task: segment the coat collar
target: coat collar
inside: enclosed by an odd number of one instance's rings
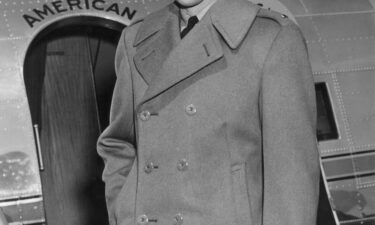
[[[180,41],[179,22],[179,12],[177,6],[172,4],[152,14],[144,20],[136,36],[133,44],[137,49],[136,53],[133,58],[136,67],[148,85],[160,69],[166,58],[170,52]]]
[[[252,3],[247,0],[218,0],[212,7],[209,11],[211,16],[212,22],[215,27],[224,39],[229,47],[233,49],[236,49],[244,38],[251,26],[260,8],[259,6]]]
[[[172,4],[146,18],[139,29],[133,44],[137,47],[137,51],[133,59],[136,67],[146,82],[149,86],[141,102],[141,104],[151,99],[176,84],[217,60],[223,56],[223,51],[220,36],[224,39],[228,46],[233,49],[237,48],[247,33],[256,15],[259,8],[245,0],[218,0],[191,32],[182,40],[180,39],[179,18],[179,11],[176,5]]]
[[[208,13],[211,16],[212,22],[215,27],[225,40],[229,47],[236,49],[245,36],[257,14],[260,8],[260,7],[246,0],[217,0],[217,2],[212,6]],[[171,16],[178,16],[179,11],[177,7],[173,2],[166,7],[152,14],[146,18],[138,31],[133,44],[135,47],[159,31],[165,26],[166,22]]]
[[[179,11],[176,5],[172,3],[168,5],[160,10],[153,13],[149,16],[145,18],[137,33],[132,46],[136,47],[141,43],[150,37],[154,34],[161,30],[165,27],[167,21],[172,18],[172,19],[177,18],[178,20],[179,12]]]

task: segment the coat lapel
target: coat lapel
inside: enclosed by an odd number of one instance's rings
[[[160,22],[147,22],[150,24],[154,23],[154,28],[150,28],[145,22],[145,29],[149,27],[147,32],[141,29],[139,33],[143,33],[140,38],[136,38],[135,45],[136,45],[149,38],[151,44],[146,44],[138,51],[134,58],[135,65],[149,86],[144,95],[141,104],[153,98],[178,83],[193,75],[198,71],[210,64],[216,61],[223,56],[222,44],[220,39],[224,39],[225,43],[232,49],[237,48],[247,33],[259,9],[259,7],[245,0],[217,0],[201,21],[195,26],[182,41],[179,37],[179,27],[178,10],[173,3],[170,7],[166,17],[161,17],[163,13],[160,13],[159,18],[152,16]]]
[[[144,21],[138,32],[134,42],[134,46],[137,47],[137,51],[133,58],[136,68],[148,85],[149,85],[155,74],[157,74],[166,58],[172,49],[177,45],[180,40],[179,28],[178,9],[173,3],[166,8],[153,14]]]
[[[212,26],[208,26],[207,21],[202,21],[196,25],[196,26],[170,53],[164,62],[158,74],[154,76],[143,98],[143,102],[147,101],[181,81],[185,79],[204,67],[220,58],[223,54],[219,39]]]

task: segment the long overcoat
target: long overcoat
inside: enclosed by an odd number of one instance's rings
[[[106,199],[111,225],[281,225],[315,225],[318,195],[319,169],[315,130],[316,117],[314,83],[303,37],[295,24],[280,14],[264,9],[245,0],[218,0],[195,27],[181,41],[180,36],[178,7],[173,3],[125,29],[119,41],[115,62],[117,77],[112,103],[110,124],[98,140],[98,151],[105,161],[103,176],[106,186]]]

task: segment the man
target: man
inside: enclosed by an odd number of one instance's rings
[[[98,151],[105,161],[103,176],[106,186],[107,205],[111,225],[149,224],[200,225],[315,225],[318,194],[319,168],[315,134],[316,113],[312,75],[304,42],[298,27],[284,16],[264,9],[245,0],[176,0],[176,2],[125,29],[120,39],[116,56],[117,81],[113,96],[110,125],[99,138]],[[195,26],[185,22],[195,15],[199,21]],[[185,27],[194,27],[188,32],[183,31]]]

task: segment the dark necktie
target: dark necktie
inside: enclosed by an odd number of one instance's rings
[[[193,16],[188,19],[188,23],[186,27],[186,28],[183,29],[181,33],[181,38],[182,38],[193,28],[195,24],[199,22],[199,20],[198,20],[197,16]]]

